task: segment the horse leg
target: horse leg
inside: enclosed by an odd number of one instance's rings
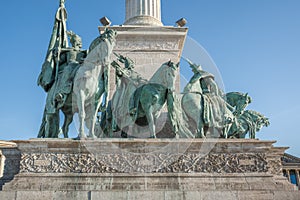
[[[93,112],[89,120],[90,121],[89,128],[89,137],[94,138],[96,138],[95,133],[94,135],[95,129],[95,125],[97,117],[97,115],[98,111],[97,111],[99,108],[99,106],[96,106],[97,109],[94,110],[94,114]]]
[[[231,123],[232,124],[227,124],[225,123],[223,130],[223,134],[222,135],[225,139],[229,138],[229,133],[231,129],[235,130],[233,129],[238,129],[237,126],[236,122],[234,120],[233,124]]]
[[[99,91],[94,95],[95,102],[92,102],[91,107],[91,114],[89,118],[89,137],[93,138],[97,138],[95,135],[95,126],[97,117],[100,107],[102,112],[104,111],[104,108],[101,107],[101,104],[100,99],[103,94],[105,95],[104,99],[105,103],[105,109],[107,109],[108,100],[107,94],[109,93],[105,92],[105,87],[103,84],[103,78],[100,78],[99,82],[98,83],[98,87]],[[107,115],[104,120],[106,120],[106,123],[104,124],[107,124]]]
[[[90,137],[90,131],[92,128],[92,120],[93,122],[92,117],[94,116],[93,112],[93,108],[91,108],[90,104],[89,106],[85,106],[84,109],[85,113],[83,123],[83,125],[85,125],[89,131],[88,135],[86,136],[89,137]]]
[[[79,121],[79,133],[78,137],[81,138],[85,138],[84,129],[85,113],[84,103],[85,104],[84,100],[83,96],[84,97],[83,91],[80,91],[80,94],[76,96],[78,97],[77,101]]]
[[[204,113],[200,112],[200,116],[196,119],[198,119],[196,123],[196,128],[197,126],[196,132],[197,130],[196,137],[197,138],[206,138],[206,136],[204,128],[204,124],[203,117],[202,118],[203,114]]]
[[[89,121],[90,121],[89,133],[89,137],[94,138],[96,138],[95,133],[94,135],[95,130],[95,126],[98,113],[99,110],[101,105],[101,102],[100,102],[96,100],[95,104],[92,104],[90,119]],[[103,93],[102,90],[98,97],[100,98],[102,95]],[[106,118],[105,120],[107,120]]]
[[[56,113],[50,114],[46,114],[45,133],[45,138],[58,138],[59,130],[59,114],[57,111]]]
[[[64,113],[65,119],[64,118],[64,123],[62,127],[63,135],[64,133],[64,138],[68,138],[69,125],[71,124],[73,120],[73,116],[72,114],[68,114]]]
[[[148,109],[145,110],[146,117],[148,122],[150,133],[150,137],[152,138],[156,138],[155,127],[153,114],[152,111],[153,113],[153,108],[152,106],[148,106]]]
[[[107,108],[104,114],[105,114],[105,118],[103,119],[105,119],[106,127],[106,135],[110,137],[111,139],[113,136],[113,128],[114,130],[113,126],[117,124],[114,124],[115,122],[113,118],[111,107],[111,103],[109,103]]]
[[[109,106],[106,111],[101,113],[101,118],[99,122],[98,135],[96,134],[97,137],[113,137],[113,132],[118,128],[114,118],[112,116],[111,110],[110,106]]]
[[[203,124],[204,123],[200,122],[199,121],[197,129],[196,138],[206,138],[204,129]]]

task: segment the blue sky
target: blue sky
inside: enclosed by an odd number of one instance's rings
[[[300,0],[187,0],[183,1],[175,0],[162,0],[162,20],[165,25],[173,26],[176,20],[182,17],[187,18],[189,31],[188,36],[203,46],[216,64],[220,72],[226,92],[234,91],[248,92],[254,101],[247,108],[258,111],[270,118],[271,125],[257,133],[257,137],[262,140],[277,140],[276,146],[290,146],[287,152],[300,157],[300,133],[298,125],[300,124],[300,65]],[[1,98],[0,109],[0,139],[8,140],[36,138],[42,116],[46,95],[42,89],[35,84],[44,60],[54,21],[54,16],[60,0],[54,1],[26,0],[28,1],[18,1],[16,6],[14,1],[5,1],[1,3],[0,22],[0,40],[2,47],[0,51],[0,72],[1,76],[0,83]],[[66,6],[68,13],[68,29],[72,30],[82,36],[84,48],[87,48],[93,39],[98,36],[99,17],[106,16],[110,18],[114,25],[123,24],[125,16],[125,0],[118,0],[102,1],[98,0],[80,1],[66,0]]]

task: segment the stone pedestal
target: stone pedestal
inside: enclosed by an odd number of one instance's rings
[[[116,40],[116,45],[114,48],[114,52],[130,58],[134,61],[135,65],[134,70],[138,72],[143,78],[149,80],[162,64],[167,62],[170,60],[176,63],[180,61],[188,29],[187,28],[171,27],[163,26],[159,27],[151,26],[147,26],[143,27],[139,26],[114,26],[109,28],[116,30],[118,34]],[[167,116],[166,110],[168,109],[165,106],[160,117],[157,121],[156,128],[157,132],[160,132],[166,126]],[[115,71],[112,66],[110,76],[110,99],[115,91]],[[179,94],[180,88],[180,75],[179,70],[175,82],[175,89]],[[104,27],[99,27],[100,32],[104,31]],[[116,59],[115,55],[112,55],[112,60]]]
[[[134,70],[141,74],[143,78],[149,80],[152,76],[162,64],[167,62],[171,60],[175,63],[180,61],[180,59],[183,49],[184,44],[188,29],[187,28],[169,27],[165,26],[161,27],[153,27],[149,26],[145,27],[133,26],[114,26],[109,28],[116,30],[118,34],[116,40],[116,45],[114,48],[114,52],[129,57],[133,60],[135,64],[135,68]],[[114,69],[112,69],[111,76],[111,81],[110,85],[111,95],[115,89],[115,76]],[[176,81],[176,88],[179,92],[180,84],[180,77],[179,72]],[[99,31],[102,32],[104,29],[104,27],[99,27]],[[112,56],[112,60],[117,58],[113,55]]]
[[[14,175],[18,173],[18,169],[20,157],[17,149],[17,145],[15,143],[3,141],[0,141],[0,191],[2,187],[2,185],[6,182],[10,181],[13,179]]]
[[[179,27],[163,26],[161,22],[161,17],[160,0],[126,0],[126,22],[120,26],[113,26],[109,28],[117,31],[116,45],[113,52],[131,58],[134,62],[135,66],[134,70],[140,74],[144,79],[149,80],[160,67],[164,63],[168,62],[170,60],[175,63],[179,63],[181,56],[188,29],[187,28]],[[157,133],[167,127],[167,119],[166,106],[162,109],[162,113],[157,121],[156,126]],[[109,96],[111,99],[116,89],[115,82],[116,81],[114,68],[111,68],[110,79]],[[178,74],[176,75],[175,88],[178,93],[180,92],[180,70],[178,70]],[[99,27],[99,31],[100,33],[104,31],[104,27]],[[116,55],[112,55],[112,60],[116,59]]]
[[[43,198],[54,199],[170,199],[271,199],[299,199],[300,195],[299,191],[282,176],[280,159],[284,152],[285,148],[277,148],[272,145],[275,141],[241,140],[163,139],[103,139],[76,141],[69,139],[36,139],[25,141],[14,141],[18,146],[14,149],[15,155],[19,155],[20,160],[11,160],[6,163],[6,173],[10,171],[17,172],[12,181],[5,183],[0,194],[0,199],[39,199]]]

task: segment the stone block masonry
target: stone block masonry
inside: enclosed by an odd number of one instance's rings
[[[280,159],[286,148],[273,147],[274,141],[264,141],[244,139],[235,140],[173,139],[102,139],[77,141],[69,139],[33,139],[26,141],[14,141],[18,146],[10,150],[11,156],[6,156],[6,164],[4,174],[10,171],[15,173],[10,181],[5,183],[0,194],[0,199],[36,199],[40,198],[57,199],[133,199],[141,198],[150,199],[280,199],[285,195],[289,199],[299,199],[300,192],[281,175],[281,164]],[[19,160],[14,159],[19,155]],[[3,155],[10,153],[6,151]],[[12,156],[14,151],[16,156]]]

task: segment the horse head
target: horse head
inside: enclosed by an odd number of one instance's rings
[[[166,65],[172,68],[174,69],[172,70],[177,70],[179,67],[180,62],[176,63],[178,64],[173,63],[170,59],[166,64],[165,62]]]
[[[176,76],[179,67],[179,63],[176,64],[171,61],[171,60],[163,64],[162,65],[154,74],[150,80],[151,83],[156,83],[162,85],[168,89],[173,90],[174,88]]]
[[[263,116],[260,118],[258,125],[259,123],[258,127],[259,125],[259,131],[263,126],[267,127],[271,124],[270,123],[269,119]]]
[[[164,85],[169,89],[173,90],[175,85],[175,82],[177,71],[179,67],[179,62],[176,64],[174,63],[170,60],[169,62],[165,63],[167,67],[166,67],[165,71],[167,72],[165,73],[164,74],[164,79],[165,83]]]
[[[115,30],[109,29],[105,29],[105,32],[101,35],[102,39],[107,39],[115,41],[115,36],[116,38],[117,32]]]
[[[266,127],[270,125],[269,119],[260,113],[252,110],[246,110],[243,115],[244,115],[244,114],[248,116],[247,118],[253,123],[251,123],[254,127],[251,128],[255,128],[256,133],[257,132],[261,130],[264,125]]]
[[[89,52],[90,52],[97,46],[102,42],[106,40],[107,40],[112,44],[114,44],[116,40],[115,38],[117,34],[118,33],[114,30],[109,29],[105,29],[105,30],[102,34],[93,40],[89,47]]]
[[[105,29],[104,35],[105,34],[106,34],[110,37],[116,36],[117,34],[118,33],[114,30],[110,29]]]

